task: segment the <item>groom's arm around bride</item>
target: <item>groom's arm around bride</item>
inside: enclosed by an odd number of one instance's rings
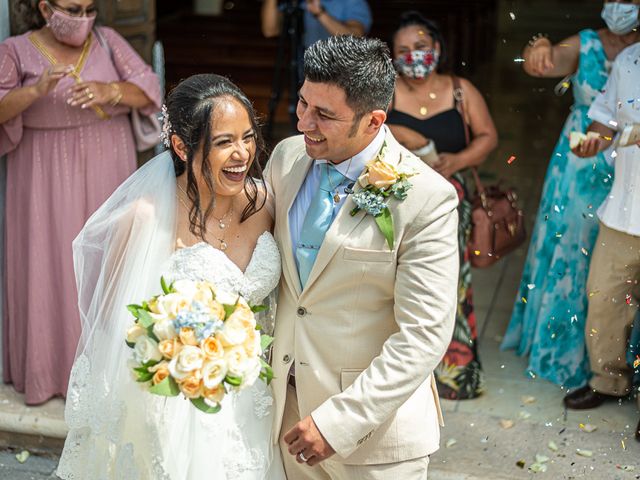
[[[289,479],[425,478],[429,455],[438,449],[441,414],[432,373],[450,342],[454,322],[458,273],[456,193],[447,181],[398,144],[384,125],[386,107],[392,97],[395,74],[386,47],[379,40],[338,37],[314,44],[305,54],[305,82],[300,91],[298,128],[306,135],[287,139],[275,148],[265,175],[275,194],[276,233],[283,259],[283,275],[277,311],[273,363],[276,378],[272,384],[276,401],[275,427]],[[367,184],[385,185],[388,189],[402,172],[413,173],[407,180],[412,185],[405,195],[391,195],[385,200],[392,223],[391,234],[362,201]],[[376,183],[370,161],[374,158],[381,160],[382,183]],[[352,215],[357,200],[363,209]]]

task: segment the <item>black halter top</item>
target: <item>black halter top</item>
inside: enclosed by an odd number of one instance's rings
[[[438,153],[457,153],[466,148],[464,121],[460,113],[455,107],[455,98],[454,101],[454,107],[425,119],[419,119],[407,113],[399,111],[394,109],[394,102],[391,109],[388,113],[386,123],[390,125],[401,125],[417,132],[434,142],[436,149]]]

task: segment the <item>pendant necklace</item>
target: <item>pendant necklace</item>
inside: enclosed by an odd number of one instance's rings
[[[209,230],[206,225],[203,226],[204,230],[208,233],[212,235],[219,243],[219,250],[224,251],[228,248],[228,244],[225,240],[225,230],[231,222],[233,214],[233,200],[227,212],[220,218],[218,218],[213,215],[211,215],[218,223],[218,228],[222,231],[219,237],[214,233]],[[183,199],[181,195],[177,195],[178,199],[187,210],[187,211],[191,211],[189,207]],[[188,198],[188,196],[184,189],[179,185],[177,185],[179,190]]]
[[[326,164],[327,174],[327,178],[330,187],[333,192],[333,200],[336,205],[340,202],[340,196],[338,192],[337,187],[341,184],[339,183],[334,187],[329,174],[329,164],[328,160]],[[341,174],[344,178],[348,178],[347,176],[349,172],[353,158],[351,157],[348,164],[346,174]],[[334,167],[335,169],[335,164]]]

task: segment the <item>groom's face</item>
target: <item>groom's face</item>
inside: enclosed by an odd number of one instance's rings
[[[341,88],[333,84],[305,81],[299,92],[299,99],[296,111],[299,120],[297,126],[299,131],[303,133],[307,152],[310,157],[316,159],[325,159],[335,163],[339,163],[348,159],[364,149],[371,140],[369,129],[365,128],[371,120],[371,114],[365,114],[359,118],[351,107],[347,104],[345,91]]]

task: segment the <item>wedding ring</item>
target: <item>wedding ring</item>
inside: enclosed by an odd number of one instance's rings
[[[84,91],[86,95],[90,95],[91,93],[91,91],[89,87],[86,87]]]
[[[309,459],[305,456],[303,452],[299,452],[298,457],[305,463],[307,463]]]

